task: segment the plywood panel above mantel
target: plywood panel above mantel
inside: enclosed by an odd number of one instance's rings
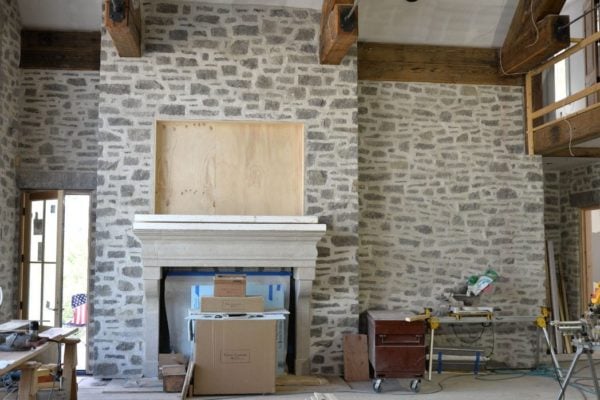
[[[232,121],[228,122],[212,121],[157,121],[156,129],[155,200],[155,214],[244,215],[303,215],[304,193],[304,143],[303,124],[296,123]]]

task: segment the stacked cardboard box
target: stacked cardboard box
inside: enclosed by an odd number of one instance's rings
[[[264,310],[264,299],[260,296],[245,296],[245,279],[227,276],[227,280],[215,276],[215,297],[202,297],[201,313],[196,315],[194,335],[195,340],[194,351],[195,360],[193,394],[198,395],[270,393],[275,392],[276,356],[276,324],[278,317],[261,314]],[[244,294],[241,296],[230,296],[233,294]],[[217,293],[223,295],[228,296],[216,296]]]

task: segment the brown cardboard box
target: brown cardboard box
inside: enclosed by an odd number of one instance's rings
[[[242,297],[246,296],[246,279],[245,275],[216,275],[214,279],[214,297]]]
[[[244,394],[275,393],[276,357],[276,345],[275,341],[276,327],[276,320],[270,319],[261,320],[253,319],[236,319],[206,320],[202,319],[195,322],[195,358],[193,395],[226,394]]]
[[[264,300],[262,296],[249,296],[247,297],[202,297],[201,304],[201,312],[243,313],[252,312],[264,312]]]

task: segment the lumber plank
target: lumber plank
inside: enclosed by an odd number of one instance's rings
[[[534,121],[532,116],[533,112],[533,83],[532,76],[528,74],[525,79],[525,96],[526,118],[526,139],[527,151],[529,155],[534,155]]]
[[[542,63],[560,51],[570,46],[570,31],[568,27],[569,20],[569,16],[549,15],[543,19],[536,23],[537,30],[529,30],[515,39],[514,41],[508,44],[504,44],[501,50],[501,69],[505,74],[525,73]],[[562,30],[558,28],[565,26]]]
[[[555,14],[559,14],[567,0],[520,0],[514,14],[504,44],[509,45],[513,42],[527,30],[534,30],[531,21],[537,22],[547,15]]]
[[[367,335],[361,334],[349,334],[344,336],[343,341],[344,369],[344,379],[346,382],[367,381],[369,380],[369,371],[368,350]]]
[[[195,365],[193,360],[189,360],[187,370],[185,377],[181,393],[180,394],[180,400],[184,400],[188,398],[188,392],[192,378],[193,374],[194,366]]]
[[[572,147],[570,152],[569,149],[563,149],[546,155],[552,157],[570,157],[593,158],[600,158],[600,148],[594,147]]]
[[[446,83],[523,86],[523,76],[505,76],[498,69],[498,53],[497,49],[442,46],[390,44],[386,43],[358,42],[358,80]]]
[[[555,28],[564,24],[565,17],[561,18],[557,15],[561,12],[566,0],[520,0],[513,16],[509,30],[506,36],[500,52],[501,56],[501,68],[506,74],[519,73],[525,73],[533,67],[556,53],[556,47],[567,48],[570,42],[569,28],[559,30]]]
[[[555,261],[554,248],[553,241],[549,240],[547,242],[547,253],[551,292],[552,310],[552,315],[554,321],[561,321],[560,314],[559,295],[558,290],[557,273]],[[556,352],[559,354],[563,353],[563,341],[561,332],[555,327],[554,331],[556,342]]]
[[[578,92],[563,99],[555,102],[532,113],[531,117],[534,119],[545,115],[566,105],[570,104],[591,94],[600,91],[600,82],[579,91]]]
[[[577,112],[556,120],[534,128],[534,153],[540,155],[549,155],[563,149],[568,149],[569,143],[573,146],[600,136],[600,124],[597,123],[600,119],[600,103],[595,104]]]

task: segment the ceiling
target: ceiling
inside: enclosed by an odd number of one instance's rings
[[[519,0],[448,0],[438,1],[424,0],[413,2],[398,0],[362,0],[359,4],[359,33],[361,41],[372,42],[478,47],[500,47],[506,35]]]
[[[439,1],[423,0],[412,2],[401,0],[359,0],[359,34],[362,41],[394,43],[449,45],[479,47],[498,47],[502,44],[516,7],[518,0],[447,0]],[[101,26],[101,5],[103,0],[18,0],[23,26],[30,29],[73,30],[99,30]],[[205,3],[255,5],[321,9],[322,0],[211,0],[205,1],[195,0]]]

